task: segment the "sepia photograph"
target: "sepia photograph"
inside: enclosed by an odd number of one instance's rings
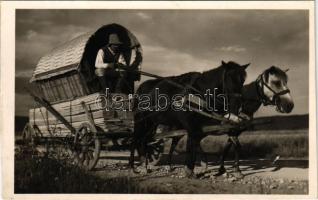
[[[274,3],[234,4],[227,9],[223,2],[202,3],[200,7],[189,7],[190,3],[171,5],[162,4],[162,8],[154,8],[153,4],[126,2],[125,7],[119,4],[92,4],[92,8],[68,3],[51,8],[37,6],[6,6],[13,17],[10,23],[1,23],[1,41],[3,48],[5,34],[10,34],[11,50],[6,53],[1,47],[1,77],[5,76],[7,69],[14,76],[1,79],[1,90],[12,94],[13,99],[1,95],[2,129],[7,131],[3,135],[2,162],[10,168],[7,184],[15,198],[30,197],[39,194],[140,194],[141,199],[145,194],[205,194],[207,199],[213,198],[212,194],[231,195],[281,195],[307,197],[317,194],[316,139],[314,35],[313,30],[313,2],[286,2],[278,8]],[[9,27],[13,32],[3,30],[2,26]],[[6,155],[5,148],[6,144],[11,152]]]

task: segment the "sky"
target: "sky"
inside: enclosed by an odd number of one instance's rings
[[[39,59],[54,48],[82,34],[96,30],[103,25],[114,23],[121,24],[131,31],[138,39],[142,46],[144,59],[141,70],[163,76],[176,75],[191,71],[205,71],[219,66],[222,60],[227,61],[234,61],[240,64],[252,63],[247,70],[248,75],[246,83],[253,81],[266,69],[273,65],[285,69],[289,68],[288,74],[289,78],[288,84],[296,107],[291,114],[308,114],[308,84],[309,62],[309,20],[308,11],[302,10],[17,10],[16,15],[16,115],[24,116],[28,115],[28,110],[34,106],[33,99],[22,89],[28,82]],[[260,116],[278,115],[274,108],[268,107],[262,107],[255,115]]]

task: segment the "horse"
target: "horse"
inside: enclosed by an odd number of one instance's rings
[[[239,116],[244,120],[252,120],[255,112],[259,109],[262,104],[265,106],[270,106],[268,105],[276,106],[276,110],[281,113],[290,113],[294,106],[294,104],[287,85],[288,77],[286,73],[289,70],[281,70],[279,67],[271,66],[258,76],[256,80],[250,83],[243,86],[241,97],[241,106]],[[222,153],[220,161],[220,166],[218,172],[213,176],[219,176],[227,172],[224,166],[224,161],[228,153],[233,145],[235,149],[235,156],[234,171],[235,175],[239,178],[244,177],[239,167],[239,154],[241,147],[241,145],[238,139],[239,135],[246,129],[242,129],[240,130],[233,130],[223,133],[228,135],[229,137],[225,146]],[[172,155],[178,143],[181,138],[173,138],[171,146],[169,153],[169,158],[170,170],[172,167],[171,165],[172,161]],[[203,158],[207,161],[206,154],[204,154],[205,158]],[[199,151],[203,152],[200,146]]]
[[[254,114],[262,105],[267,106],[276,106],[276,110],[281,113],[290,113],[294,107],[294,103],[292,98],[287,84],[288,80],[288,77],[286,73],[288,70],[283,70],[275,66],[271,66],[258,76],[256,80],[244,86],[242,90],[241,115],[247,120],[252,120]],[[235,149],[235,160],[234,167],[237,177],[244,177],[239,167],[239,154],[241,147],[241,145],[238,138],[244,130],[237,130],[228,132],[229,138],[226,143],[220,160],[220,166],[218,172],[215,176],[219,176],[227,172],[224,166],[224,161],[230,149],[233,145]]]
[[[173,105],[169,103],[161,101],[155,98],[156,91],[160,91],[167,99],[172,99],[177,95],[182,96],[192,92],[203,94],[208,90],[217,91],[215,95],[225,94],[228,101],[215,101],[217,113],[222,114],[229,113],[223,108],[224,104],[228,104],[229,112],[236,113],[234,109],[239,100],[236,96],[230,94],[240,94],[246,78],[246,69],[250,64],[240,65],[232,61],[226,63],[223,60],[219,67],[201,73],[197,72],[190,72],[177,76],[166,77],[160,80],[156,79],[143,82],[136,91],[138,97],[135,101],[134,106],[134,129],[130,151],[130,155],[129,164],[132,169],[134,168],[134,151],[137,150],[141,161],[144,173],[147,172],[147,157],[146,146],[147,142],[153,138],[156,129],[159,124],[186,130],[189,138],[186,147],[187,153],[184,172],[186,177],[195,177],[193,172],[195,164],[196,155],[195,148],[199,146],[199,142],[204,135],[202,131],[202,126],[206,123],[219,123],[218,121],[203,116],[193,111],[187,110],[176,110],[169,106],[162,110],[153,109],[153,107],[146,109],[140,109],[140,104],[145,102],[141,97],[150,96],[152,105],[159,106],[163,103]]]

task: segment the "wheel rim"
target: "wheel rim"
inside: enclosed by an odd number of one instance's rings
[[[93,130],[91,125],[87,123],[85,123],[81,125],[81,126],[78,130],[76,135],[76,139],[77,143],[75,144],[74,157],[74,164],[75,164],[84,169],[88,170],[92,170],[95,166],[97,164],[100,153],[100,141],[95,135],[92,131]]]

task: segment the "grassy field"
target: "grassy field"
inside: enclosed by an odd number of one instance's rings
[[[308,130],[289,130],[271,131],[261,130],[263,131],[244,132],[239,138],[242,146],[241,153],[241,159],[264,158],[271,158],[277,154],[284,158],[296,158],[307,159],[309,146],[308,145]],[[220,155],[226,142],[228,137],[224,135],[222,136],[209,136],[205,138],[201,141],[201,146],[203,151],[211,154]],[[179,143],[177,147],[177,152],[185,152],[186,138],[183,138]],[[233,153],[230,153],[229,158],[233,158]]]

